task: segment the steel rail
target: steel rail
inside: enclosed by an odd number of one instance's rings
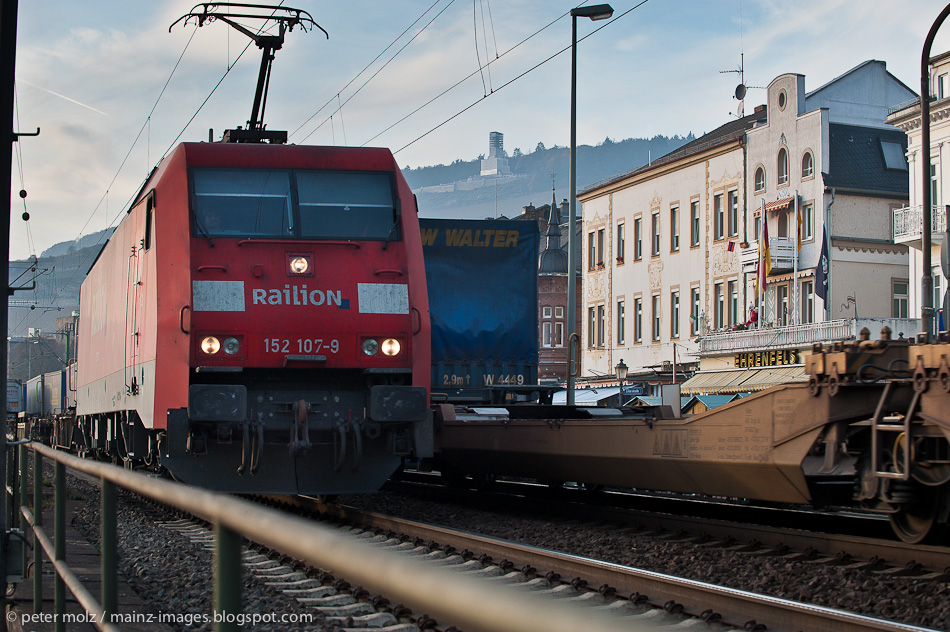
[[[240,549],[229,531],[346,578],[350,582],[400,601],[437,619],[471,632],[539,632],[573,632],[580,629],[595,629],[606,632],[631,631],[630,623],[614,616],[596,614],[586,608],[518,591],[511,591],[486,581],[378,548],[342,534],[336,529],[234,497],[147,476],[111,465],[85,460],[32,442],[29,447],[39,456],[164,504],[180,509],[215,525],[216,541],[223,530],[226,541],[217,547],[216,574],[230,568],[232,586],[241,584],[233,581],[235,555],[240,555]],[[233,603],[235,588],[223,586],[228,592],[224,597]],[[215,630],[234,629],[216,622]]]
[[[929,629],[864,616],[815,605],[810,605],[619,565],[506,541],[491,537],[468,533],[338,505],[330,505],[316,502],[311,505],[324,514],[368,527],[389,530],[475,552],[483,552],[498,560],[507,559],[516,567],[528,565],[543,572],[552,571],[564,577],[578,577],[585,580],[589,586],[609,586],[621,594],[653,595],[652,604],[662,607],[671,600],[683,606],[684,612],[697,616],[710,609],[722,616],[722,621],[742,628],[751,620],[767,624],[769,630],[786,631],[808,630],[812,632],[922,632]]]
[[[889,567],[904,567],[918,575],[950,573],[950,546],[927,544],[909,544],[896,540],[864,535],[846,535],[808,530],[797,527],[774,527],[765,522],[758,524],[745,513],[729,520],[711,518],[701,506],[722,507],[720,513],[739,511],[784,512],[788,510],[722,502],[712,499],[680,498],[646,492],[605,492],[603,497],[614,505],[559,498],[552,500],[542,497],[532,498],[529,492],[538,485],[517,482],[495,480],[493,484],[503,501],[510,499],[515,507],[524,509],[527,495],[543,512],[555,509],[562,515],[567,505],[586,519],[628,524],[632,522],[646,529],[663,529],[689,537],[707,536],[712,539],[733,540],[738,543],[754,541],[763,549],[784,547],[789,552],[812,550],[817,557],[850,556],[854,565],[874,559]],[[448,494],[450,490],[426,478],[431,476],[413,473],[409,478],[387,484],[387,489],[399,490],[401,485],[414,492],[421,487],[428,493]],[[834,519],[861,520],[872,524],[881,521],[884,533],[893,534],[885,518],[873,515],[851,515],[830,513],[819,516]],[[671,504],[686,504],[694,513],[680,515]],[[631,508],[631,503],[660,502],[651,509]],[[794,511],[800,514],[804,509],[800,508]]]

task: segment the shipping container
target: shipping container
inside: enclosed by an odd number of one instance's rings
[[[23,384],[18,380],[12,380],[8,379],[7,388],[7,414],[15,416],[22,412],[23,408]]]
[[[69,370],[54,371],[31,378],[26,384],[26,411],[29,415],[42,417],[65,414],[71,408],[75,408],[74,374],[70,378],[70,371],[75,371],[75,364]]]
[[[536,222],[517,220],[476,220],[420,219],[432,326],[432,390],[435,402],[442,394],[451,400],[492,399],[488,392],[537,384],[538,367],[537,286],[537,266],[540,235]]]

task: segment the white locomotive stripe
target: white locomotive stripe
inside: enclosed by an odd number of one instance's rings
[[[206,281],[192,280],[193,287],[192,308],[194,312],[218,311],[225,312],[245,312],[245,290],[243,281]]]
[[[409,314],[408,286],[404,284],[358,283],[358,292],[359,312],[371,314]]]

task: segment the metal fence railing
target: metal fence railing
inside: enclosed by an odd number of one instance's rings
[[[792,326],[735,331],[713,332],[702,337],[700,341],[700,354],[727,353],[755,349],[804,347],[815,342],[825,342],[848,339],[854,336],[852,321],[841,319]]]
[[[923,221],[922,205],[898,208],[893,211],[893,235],[895,240],[903,240],[917,238],[919,239],[922,233]],[[931,232],[935,235],[945,232],[947,227],[946,205],[933,205],[931,215]]]
[[[471,632],[505,631],[510,632],[531,631],[572,632],[579,629],[632,630],[629,621],[595,613],[587,608],[510,590],[481,579],[439,567],[353,539],[327,526],[234,497],[140,474],[112,465],[79,458],[34,442],[19,445],[18,483],[11,478],[14,504],[19,506],[23,531],[33,533],[34,614],[42,612],[42,566],[44,553],[56,572],[54,604],[57,630],[63,629],[67,587],[87,613],[94,614],[98,630],[118,630],[109,614],[117,614],[116,493],[118,487],[191,514],[214,525],[215,542],[214,587],[215,631],[239,630],[238,622],[219,615],[242,612],[242,588],[241,555],[242,537],[297,558],[423,612]],[[100,527],[101,595],[98,602],[66,564],[65,536],[66,474],[67,468],[99,479],[101,486],[101,523]],[[54,538],[49,538],[42,523],[43,461],[48,459],[54,463]],[[31,461],[33,485],[32,508],[27,503]]]

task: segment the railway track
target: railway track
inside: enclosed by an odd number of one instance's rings
[[[936,581],[950,581],[950,546],[910,544],[895,539],[885,519],[870,515],[807,512],[801,508],[779,509],[738,505],[712,499],[695,499],[630,493],[586,494],[582,493],[536,494],[537,486],[506,482],[494,482],[490,492],[456,489],[433,485],[433,477],[416,475],[404,480],[388,483],[386,489],[431,497],[443,502],[456,499],[482,506],[503,507],[516,511],[528,509],[537,513],[560,516],[573,515],[587,520],[617,524],[682,539],[745,547],[748,551],[837,565],[849,564],[895,575],[913,576]]]
[[[487,577],[516,591],[531,591],[541,595],[596,606],[591,613],[607,611],[627,618],[634,629],[638,624],[661,625],[697,625],[703,620],[715,630],[922,630],[926,629],[745,592],[534,547],[310,499],[279,498],[283,505],[293,504],[305,514],[315,514],[334,519],[349,536],[441,566],[452,566],[470,574]],[[391,632],[408,632],[418,630],[451,630],[452,622],[437,621],[387,601],[385,596],[374,596],[341,578],[288,558],[277,551],[247,551],[243,554],[245,573],[270,590],[277,590],[296,607],[319,612],[326,623],[352,630],[383,627]],[[211,531],[193,521],[165,520],[160,528],[173,531],[204,548],[210,558]]]
[[[311,499],[296,499],[291,503],[306,512],[314,512],[349,525],[353,535],[404,548],[416,555],[427,556],[441,564],[456,564],[464,568],[481,567],[479,572],[503,579],[519,589],[530,588],[587,602],[627,616],[634,622],[668,625],[691,619],[707,622],[719,629],[840,631],[899,630],[922,630],[927,629],[712,585],[535,547]]]

